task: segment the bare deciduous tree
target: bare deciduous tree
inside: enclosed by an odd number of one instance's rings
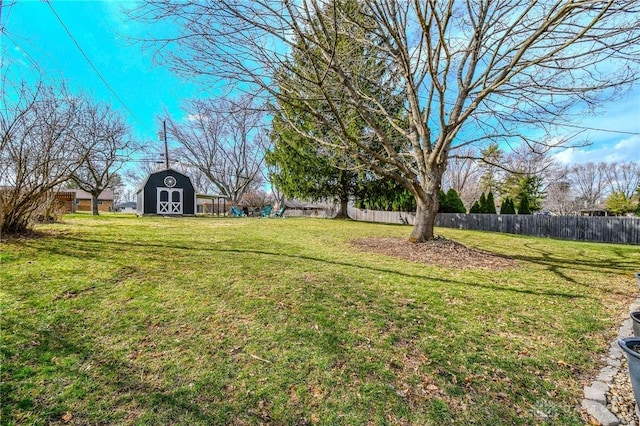
[[[559,215],[568,215],[575,214],[579,206],[579,204],[572,189],[571,184],[566,178],[566,173],[564,173],[565,178],[555,180],[547,186],[547,195],[543,203],[544,209]]]
[[[177,122],[169,118],[167,122],[168,132],[182,146],[179,150],[180,161],[196,169],[208,178],[221,195],[227,196],[233,203],[237,203],[246,192],[257,190],[264,183],[262,171],[268,138],[265,132],[264,113],[255,107],[252,97],[245,97],[234,101],[222,99],[218,100],[195,100],[188,103],[185,108],[187,115],[185,122]]]
[[[164,168],[164,158],[161,157],[157,146],[153,142],[148,140],[140,144],[138,151],[138,157],[129,159],[127,168],[122,170],[123,179],[129,188],[131,188],[134,192],[140,187],[147,176]]]
[[[577,199],[581,208],[586,209],[591,209],[597,207],[603,200],[606,194],[607,182],[605,173],[608,166],[605,162],[595,163],[590,162],[588,163],[576,165],[570,168],[569,173],[569,177]]]
[[[29,231],[39,216],[48,218],[57,187],[73,173],[87,154],[77,142],[76,134],[79,112],[83,106],[83,100],[70,95],[64,86],[56,87],[40,84],[32,88],[22,82],[21,86],[2,91],[2,103],[3,107],[0,111],[0,229],[2,233],[20,233]]]
[[[293,109],[303,108],[331,131],[331,138],[310,134],[290,116],[289,125],[328,150],[344,152],[379,175],[390,177],[412,192],[417,202],[416,221],[409,240],[417,242],[432,239],[441,182],[450,155],[461,146],[526,141],[529,145],[560,144],[558,126],[617,93],[619,89],[638,79],[640,28],[637,24],[639,1],[598,0],[410,1],[378,0],[359,2],[307,0],[298,1],[226,0],[175,3],[169,0],[147,0],[132,14],[149,22],[170,21],[177,33],[152,36],[160,43],[158,53],[177,71],[191,75],[211,76],[250,85]],[[366,73],[352,66],[355,55],[360,55],[365,54],[384,66],[386,77],[379,80],[379,93],[403,97],[404,115],[392,114],[374,97]],[[353,137],[341,112],[347,110],[357,113],[370,129],[365,137]],[[337,41],[357,37],[353,52]],[[293,75],[296,85],[286,85],[287,77]],[[339,90],[328,84],[340,84]],[[305,63],[304,70],[295,64]]]
[[[81,124],[77,127],[76,137],[81,150],[87,153],[81,165],[72,173],[71,178],[81,189],[92,195],[92,215],[99,215],[98,198],[103,191],[113,186],[118,172],[133,152],[135,145],[129,134],[129,130],[122,116],[110,109],[109,105],[103,105],[87,100],[84,104],[84,108],[80,111],[77,118]]]
[[[616,192],[624,195],[627,200],[631,200],[634,196],[640,184],[640,164],[628,161],[630,162],[614,163],[609,163],[604,169],[604,173],[610,192]]]
[[[475,200],[479,198],[481,192],[479,179],[480,180],[481,169],[478,165],[479,154],[472,147],[468,147],[460,150],[457,154],[449,159],[448,166],[443,178],[445,188],[454,188],[468,210]]]

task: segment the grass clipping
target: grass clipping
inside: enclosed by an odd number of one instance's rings
[[[354,240],[352,244],[360,250],[382,254],[401,259],[449,268],[461,269],[484,268],[493,270],[514,268],[518,265],[515,260],[486,251],[468,247],[459,243],[439,237],[437,239],[422,243],[413,243],[403,238],[366,238]]]

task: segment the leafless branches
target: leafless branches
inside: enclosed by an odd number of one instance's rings
[[[264,113],[256,105],[252,97],[246,96],[236,100],[192,100],[183,108],[187,115],[183,121],[176,121],[169,118],[167,124],[171,137],[180,143],[180,162],[196,169],[208,178],[221,195],[226,195],[234,203],[239,201],[245,193],[256,190],[262,182],[262,169],[264,157],[268,142],[264,126]]]
[[[129,135],[129,130],[123,118],[112,110],[106,105],[101,105],[87,100],[77,115],[78,125],[75,137],[80,151],[86,153],[80,166],[72,173],[71,177],[78,187],[92,195],[92,215],[98,215],[98,198],[101,192],[111,187],[119,169],[123,166],[125,161],[135,148],[135,144]]]
[[[76,133],[79,126],[78,116],[83,104],[81,99],[71,96],[63,86],[57,88],[41,84],[33,88],[23,84],[3,92],[2,104],[5,108],[0,111],[0,228],[3,233],[18,233],[28,231],[38,216],[47,217],[52,202],[56,187],[70,177],[87,155],[79,143]]]
[[[168,0],[147,0],[134,13],[139,19],[172,21],[175,34],[152,36],[159,56],[182,74],[209,76],[253,90],[292,108],[302,108],[330,130],[331,139],[308,133],[291,118],[289,126],[328,149],[344,151],[376,173],[392,177],[415,195],[419,207],[412,240],[432,239],[438,193],[449,156],[463,146],[526,140],[529,145],[559,146],[567,142],[558,129],[572,117],[594,109],[606,99],[612,98],[639,78],[640,50],[639,1],[565,0],[443,1],[415,1],[373,0],[365,2],[323,1],[226,0],[176,3]],[[353,55],[364,55],[382,64],[385,72],[374,97],[364,71],[353,66]],[[352,109],[369,128],[366,137],[353,137],[343,111]],[[379,95],[402,96],[403,114],[391,113]],[[352,52],[337,43],[345,38],[354,40]],[[304,73],[295,65],[305,63]]]

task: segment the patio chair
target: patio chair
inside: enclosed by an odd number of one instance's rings
[[[272,208],[272,206],[270,205],[266,205],[263,210],[260,212],[260,216],[262,217],[266,217],[270,216]]]
[[[276,217],[284,217],[283,215],[286,209],[286,206],[282,206],[274,215]]]
[[[233,216],[234,217],[242,217],[246,215],[239,209],[235,206],[232,206],[231,209],[231,213]]]

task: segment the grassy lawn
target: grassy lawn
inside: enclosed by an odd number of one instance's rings
[[[578,407],[583,386],[593,378],[638,289],[633,274],[640,269],[639,247],[571,242],[438,228],[437,233],[464,244],[515,258],[518,266],[510,270],[448,269],[361,251],[349,244],[351,239],[367,237],[409,237],[410,227],[314,219],[141,218],[107,215],[96,218],[81,215],[65,217],[64,223],[37,228],[52,236],[4,240],[0,248],[1,374],[1,424],[235,424],[416,424],[421,425],[584,424]]]

